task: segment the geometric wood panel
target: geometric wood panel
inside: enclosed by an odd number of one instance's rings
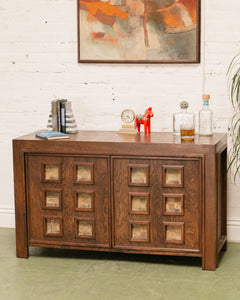
[[[94,211],[95,202],[95,198],[94,191],[90,191],[84,190],[85,191],[81,191],[75,192],[75,207],[76,211]]]
[[[139,242],[150,242],[149,229],[149,222],[147,221],[130,221],[130,241]]]
[[[163,194],[163,214],[166,215],[184,215],[184,206],[183,199],[184,195],[182,194]]]
[[[148,214],[150,213],[149,193],[137,192],[129,192],[129,210],[130,214]]]
[[[128,178],[129,185],[138,186],[149,186],[149,165],[147,164],[129,164],[128,167]]]
[[[183,244],[184,242],[184,222],[164,222],[164,229],[165,239],[165,243],[178,244]]]
[[[61,180],[61,164],[44,164],[43,162],[42,167],[42,181],[45,182],[60,182]]]
[[[182,166],[163,166],[163,187],[183,187],[183,171],[184,167]]]
[[[95,237],[95,220],[92,218],[75,218],[75,229],[76,237],[79,238],[94,239]]]
[[[80,184],[92,184],[94,183],[93,172],[93,163],[76,163],[74,169],[74,182]]]
[[[135,225],[130,225],[128,223],[149,222],[149,237],[150,241],[148,244],[151,249],[172,248],[200,251],[201,245],[201,229],[199,225],[199,219],[201,215],[201,206],[200,208],[201,194],[199,188],[201,184],[200,171],[201,169],[200,160],[193,158],[163,158],[159,157],[149,158],[137,158],[120,156],[113,158],[113,179],[114,245],[115,249],[122,249],[122,247],[133,247],[140,250],[143,250],[144,245],[139,242],[146,241],[147,226]],[[127,170],[139,167],[142,165],[148,166],[145,170],[149,168],[149,186],[129,185],[129,180],[131,173],[126,174]],[[170,226],[166,228],[163,226],[163,222],[171,222],[175,223],[184,222],[184,227],[180,227],[174,228]],[[166,178],[169,187],[162,186]],[[163,168],[166,169],[167,176],[163,177]]]
[[[44,220],[43,218],[44,224],[43,228],[44,230],[44,235],[47,236],[52,236],[56,237],[58,236],[62,236],[63,231],[62,226],[62,217],[50,216],[44,216]]]
[[[52,189],[48,188],[50,189],[45,189],[43,192],[43,209],[60,209],[62,206],[62,196],[61,189]]]

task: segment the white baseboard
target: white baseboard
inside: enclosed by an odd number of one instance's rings
[[[11,228],[15,228],[15,210],[12,208],[0,208],[0,227]],[[227,235],[228,241],[233,242],[240,242],[240,219],[235,219],[229,218],[227,224]]]
[[[240,242],[240,219],[235,219],[229,218],[227,222],[227,235],[228,241],[236,242]]]
[[[11,228],[15,228],[15,210],[12,208],[0,208],[0,227]]]

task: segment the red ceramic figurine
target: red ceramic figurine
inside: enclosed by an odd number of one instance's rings
[[[146,134],[148,130],[148,134],[149,133],[151,132],[150,125],[150,118],[154,116],[152,111],[152,107],[149,107],[145,112],[143,115],[137,115],[135,121],[135,128],[139,129],[138,130],[139,133],[140,131],[140,125],[143,124],[144,124],[144,130]]]

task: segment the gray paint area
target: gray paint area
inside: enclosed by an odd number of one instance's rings
[[[161,35],[162,45],[161,49],[153,49],[147,50],[147,60],[175,60],[179,61],[190,60],[194,60],[196,57],[196,52],[197,48],[196,43],[196,29],[190,31],[181,33],[163,34]]]

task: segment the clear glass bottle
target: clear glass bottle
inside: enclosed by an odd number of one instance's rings
[[[181,133],[181,140],[186,141],[191,141],[194,139],[195,129],[195,117],[193,113],[187,111],[189,105],[187,101],[182,101],[180,104],[181,111],[173,114],[173,131],[175,135],[180,135]]]
[[[203,95],[203,107],[199,112],[199,135],[206,136],[211,136],[212,134],[212,125],[213,113],[211,109],[209,107],[209,103],[210,95]]]

